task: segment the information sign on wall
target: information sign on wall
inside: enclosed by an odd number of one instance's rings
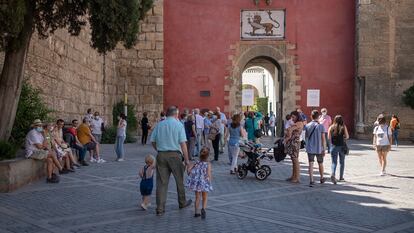
[[[243,89],[242,92],[242,106],[253,106],[254,104],[254,90],[252,89]]]
[[[246,40],[269,39],[285,39],[285,10],[241,10],[241,39]]]
[[[307,107],[319,107],[320,105],[320,90],[316,89],[308,89],[307,92]]]

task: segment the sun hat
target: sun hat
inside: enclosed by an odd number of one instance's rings
[[[32,127],[37,126],[42,126],[43,124],[41,120],[39,119],[35,119],[32,123],[31,127],[32,125]]]

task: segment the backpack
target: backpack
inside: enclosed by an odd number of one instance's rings
[[[215,139],[217,135],[220,132],[219,129],[213,126],[214,124],[214,123],[210,126],[208,136],[209,141],[210,140],[215,140]]]

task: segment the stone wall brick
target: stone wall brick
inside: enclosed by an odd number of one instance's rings
[[[361,1],[358,9],[359,11],[357,29],[358,55],[357,59],[358,69],[358,76],[366,76],[364,122],[365,126],[365,135],[359,135],[363,137],[370,137],[373,122],[379,113],[385,113],[388,117],[392,114],[398,114],[401,121],[405,126],[401,133],[401,138],[407,138],[410,133],[414,135],[414,122],[409,119],[414,119],[414,112],[402,103],[401,99],[403,91],[413,84],[414,62],[414,13],[414,2],[410,0],[388,1],[389,0]]]

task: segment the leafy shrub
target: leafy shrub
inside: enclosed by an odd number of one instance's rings
[[[405,104],[413,109],[414,109],[414,85],[412,85],[412,86],[403,92],[403,101]]]
[[[15,144],[20,145],[24,142],[26,135],[30,129],[31,123],[36,119],[40,119],[45,122],[52,120],[49,116],[50,113],[53,112],[43,101],[40,96],[40,90],[33,87],[26,81],[24,81],[18,105],[15,119],[11,134],[10,141]]]
[[[117,127],[115,126],[105,127],[105,132],[102,133],[101,143],[104,144],[114,144],[116,139],[117,131]],[[131,132],[127,130],[126,135],[125,143],[134,143],[136,142],[136,138],[134,138],[132,133]]]
[[[263,97],[265,98],[258,98],[256,99],[257,111],[262,112],[260,113],[264,114],[268,113],[268,97]]]
[[[0,161],[3,160],[15,158],[17,149],[17,146],[12,144],[12,143],[4,141],[0,141]]]
[[[135,115],[134,106],[129,104],[127,106],[127,131],[134,132],[136,132],[138,128],[138,123],[137,119]],[[121,100],[121,102],[118,102],[113,108],[113,114],[112,112],[113,118],[113,125],[117,125],[118,124],[118,120],[117,117],[122,113],[124,113],[124,104]]]

